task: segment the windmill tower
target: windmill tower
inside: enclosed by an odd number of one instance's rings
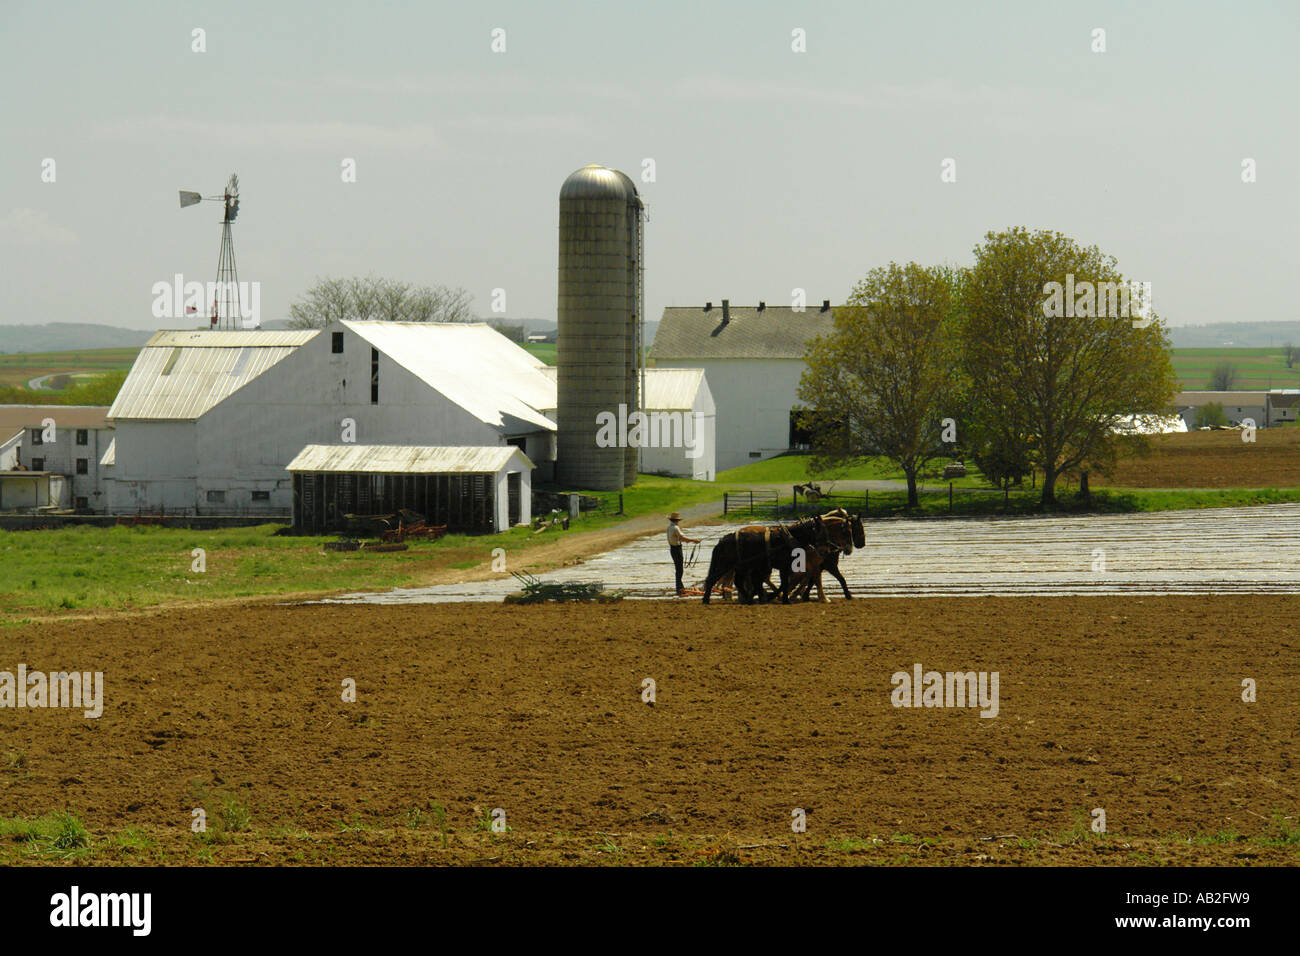
[[[238,176],[231,174],[223,195],[203,197],[198,192],[180,190],[180,204],[182,208],[204,201],[219,201],[223,203],[222,235],[218,263],[216,280],[209,318],[211,328],[239,329],[243,327],[237,272],[231,227],[238,213],[239,207]]]

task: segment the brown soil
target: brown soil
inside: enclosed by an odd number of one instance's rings
[[[1144,488],[1255,488],[1300,486],[1300,427],[1257,430],[1255,442],[1242,442],[1243,433],[1235,430],[1173,434],[1152,439],[1153,451],[1149,457],[1123,459],[1110,479],[1096,482],[1117,486]]]
[[[39,624],[6,630],[0,670],[103,670],[106,710],[97,721],[66,710],[0,710],[0,816],[30,818],[68,808],[96,835],[96,851],[79,862],[274,862],[1101,863],[1300,863],[1295,757],[1300,719],[1300,602],[1289,596],[1223,597],[857,600],[821,606],[704,608],[696,601],[524,607],[493,605],[250,607],[221,615],[184,610],[133,619]],[[1001,679],[1000,715],[984,720],[974,711],[891,707],[891,675],[916,663],[938,670],[997,670]],[[0,863],[51,859],[10,838],[0,844]],[[232,800],[251,814],[247,830],[223,830],[221,807]],[[498,836],[476,829],[476,821],[500,806],[512,831]],[[203,842],[189,832],[194,807],[206,807],[213,830]],[[147,836],[148,850],[118,847],[127,826]],[[1091,834],[1088,813],[1104,807],[1109,833]],[[807,810],[807,833],[790,831],[794,807]],[[1258,703],[1241,702],[1241,681],[1257,681]],[[656,705],[641,702],[645,677],[657,682]],[[356,679],[356,703],[340,700],[344,678]],[[430,801],[446,808],[446,838]]]

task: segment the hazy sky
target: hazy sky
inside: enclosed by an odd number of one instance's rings
[[[0,277],[0,323],[91,321],[145,329],[164,325],[150,315],[155,281],[215,278],[219,205],[178,208],[177,189],[219,192],[231,172],[239,173],[243,200],[234,238],[241,279],[261,282],[263,322],[279,318],[316,277],[369,273],[468,288],[487,317],[493,288],[505,289],[508,317],[555,317],[558,191],[568,173],[590,162],[622,168],[640,182],[644,159],[654,159],[656,180],[639,185],[647,203],[647,304],[652,319],[666,306],[715,301],[789,303],[792,287],[839,303],[867,270],[892,260],[966,264],[984,232],[1014,225],[1057,229],[1115,256],[1128,278],[1151,282],[1157,311],[1172,324],[1300,318],[1293,286],[1300,259],[1297,110],[1300,3],[830,2],[470,3],[0,2]],[[1242,183],[1242,159],[1256,160],[1258,182]],[[343,159],[356,159],[357,182],[341,182]],[[941,162],[955,159],[957,182],[941,183]],[[191,52],[193,29],[206,30],[206,53]],[[56,160],[56,182],[41,182],[43,159]],[[491,51],[493,29],[505,29],[505,53]],[[1106,52],[1094,54],[1092,30],[1104,27]],[[806,31],[806,53],[792,51],[793,30]]]

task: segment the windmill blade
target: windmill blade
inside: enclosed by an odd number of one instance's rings
[[[183,208],[199,203],[202,198],[198,192],[179,190],[180,206]]]

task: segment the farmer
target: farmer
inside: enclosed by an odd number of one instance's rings
[[[669,525],[667,529],[667,536],[670,553],[674,562],[676,577],[676,590],[677,596],[684,596],[683,571],[684,566],[682,546],[684,542],[698,544],[700,539],[692,539],[684,536],[678,525],[682,517],[679,512],[673,512],[669,517]]]

